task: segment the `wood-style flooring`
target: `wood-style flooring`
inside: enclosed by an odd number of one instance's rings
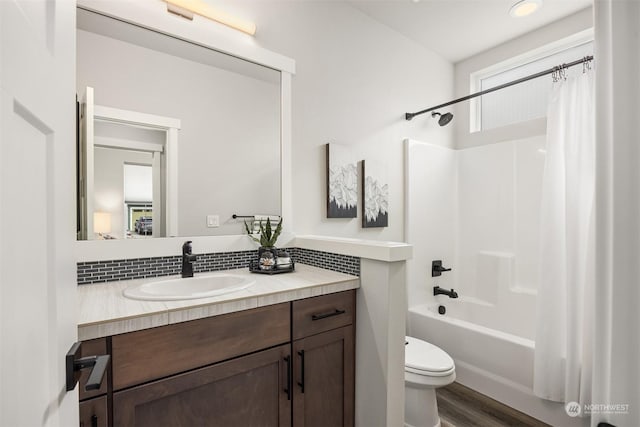
[[[540,421],[473,390],[455,382],[450,385],[436,390],[438,409],[443,427],[549,427],[548,425]]]

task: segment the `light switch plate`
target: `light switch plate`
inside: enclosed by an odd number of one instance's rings
[[[219,215],[207,215],[207,226],[208,228],[212,228],[219,227]]]

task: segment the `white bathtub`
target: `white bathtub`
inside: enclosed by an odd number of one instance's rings
[[[460,299],[451,299],[441,304],[446,307],[447,313],[443,315],[438,314],[438,305],[420,305],[409,308],[407,323],[409,335],[429,342],[443,349],[454,359],[456,367],[457,382],[467,386],[512,407],[554,426],[589,426],[588,420],[571,418],[565,413],[564,405],[544,400],[533,395],[532,386],[533,379],[534,341],[454,317],[454,315],[476,314],[484,309],[474,310],[474,301]]]

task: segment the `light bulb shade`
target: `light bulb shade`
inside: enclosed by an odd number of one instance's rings
[[[94,221],[93,223],[94,233],[102,234],[111,233],[111,214],[106,212],[95,212],[93,216]]]
[[[532,14],[542,6],[542,0],[520,0],[511,7],[509,12],[512,17],[523,17]]]

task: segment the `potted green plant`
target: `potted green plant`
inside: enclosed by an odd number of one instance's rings
[[[259,238],[254,236],[246,221],[244,222],[245,228],[250,238],[260,244],[260,247],[258,253],[260,269],[269,270],[275,268],[277,255],[277,251],[275,245],[278,238],[282,231],[282,226],[283,220],[281,219],[275,229],[272,228],[270,218],[267,218],[265,225],[263,227],[263,221],[259,221],[259,227],[260,233]]]

